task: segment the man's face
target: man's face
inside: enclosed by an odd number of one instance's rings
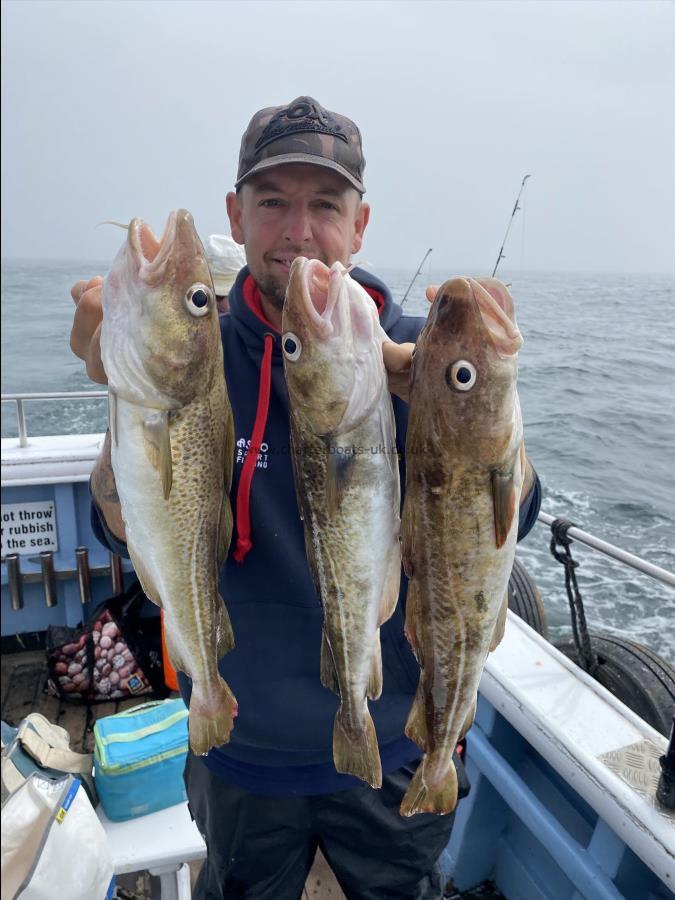
[[[351,255],[360,249],[370,210],[368,205],[361,202],[360,195],[342,176],[320,166],[301,164],[287,164],[275,167],[254,176],[243,184],[238,194],[228,193],[227,205],[233,239],[245,245],[248,266],[263,296],[278,310],[282,310],[291,263],[299,256],[322,260],[328,267],[338,260],[347,266]]]

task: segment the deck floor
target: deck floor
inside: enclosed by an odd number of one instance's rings
[[[97,719],[138,704],[137,698],[122,701],[93,704],[89,707],[69,704],[48,694],[45,689],[47,674],[44,650],[3,654],[1,660],[1,708],[2,720],[16,726],[29,712],[39,712],[53,723],[65,728],[71,736],[71,748],[79,752],[94,752],[93,726]],[[321,852],[317,850],[317,855],[304,889],[302,900],[345,900],[345,896]],[[155,881],[147,872],[117,877],[117,900],[153,900],[157,895]],[[448,898],[479,897],[485,900],[497,900],[502,897],[489,883],[465,894],[447,893]],[[192,882],[196,881],[201,862],[191,864]]]

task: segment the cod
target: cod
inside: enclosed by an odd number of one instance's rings
[[[507,586],[515,553],[524,453],[521,415],[517,391],[517,353],[523,341],[515,321],[513,302],[505,286],[493,279],[454,278],[440,287],[414,350],[410,388],[410,412],[406,444],[406,489],[402,521],[402,553],[404,570],[409,580],[405,632],[422,670],[406,728],[406,733],[425,753],[401,803],[400,814],[453,812],[457,801],[457,777],[452,758],[453,751],[473,722],[479,682],[488,652],[495,648],[503,636],[507,611]]]
[[[299,257],[292,264],[283,312],[282,347],[289,396],[292,457],[298,503],[304,526],[307,559],[324,612],[320,667],[321,682],[342,698],[334,721],[333,754],[336,771],[355,775],[375,787],[381,787],[382,772],[376,733],[366,698],[377,699],[382,692],[382,666],[379,628],[395,610],[400,582],[400,491],[394,415],[382,355],[382,342],[388,339],[380,326],[374,302],[338,261],[329,269],[320,261]]]
[[[225,384],[221,340],[213,287],[204,252],[190,214],[184,210],[172,211],[160,241],[145,223],[136,218],[129,224],[127,238],[104,281],[101,354],[109,385],[111,456],[131,560],[146,595],[163,609],[167,649],[173,667],[184,672],[193,680],[189,712],[189,736],[191,749],[198,755],[228,741],[237,707],[235,698],[218,672],[218,660],[235,645],[228,615],[218,589],[219,571],[231,542],[232,518],[229,496],[233,462],[233,421]]]

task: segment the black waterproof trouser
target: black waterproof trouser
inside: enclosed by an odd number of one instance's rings
[[[194,892],[194,900],[299,900],[316,852],[319,846],[349,900],[441,900],[444,886],[438,860],[449,839],[454,815],[419,814],[405,819],[399,813],[399,805],[416,768],[416,763],[384,776],[382,788],[377,791],[366,785],[333,794],[303,797],[274,797],[255,795],[230,784],[213,774],[200,759],[189,753],[184,777],[191,814],[206,841],[208,853]]]

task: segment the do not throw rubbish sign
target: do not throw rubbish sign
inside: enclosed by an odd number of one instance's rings
[[[56,551],[58,547],[54,501],[40,501],[16,504],[1,504],[1,514],[2,558],[9,554],[31,555],[47,550]]]

